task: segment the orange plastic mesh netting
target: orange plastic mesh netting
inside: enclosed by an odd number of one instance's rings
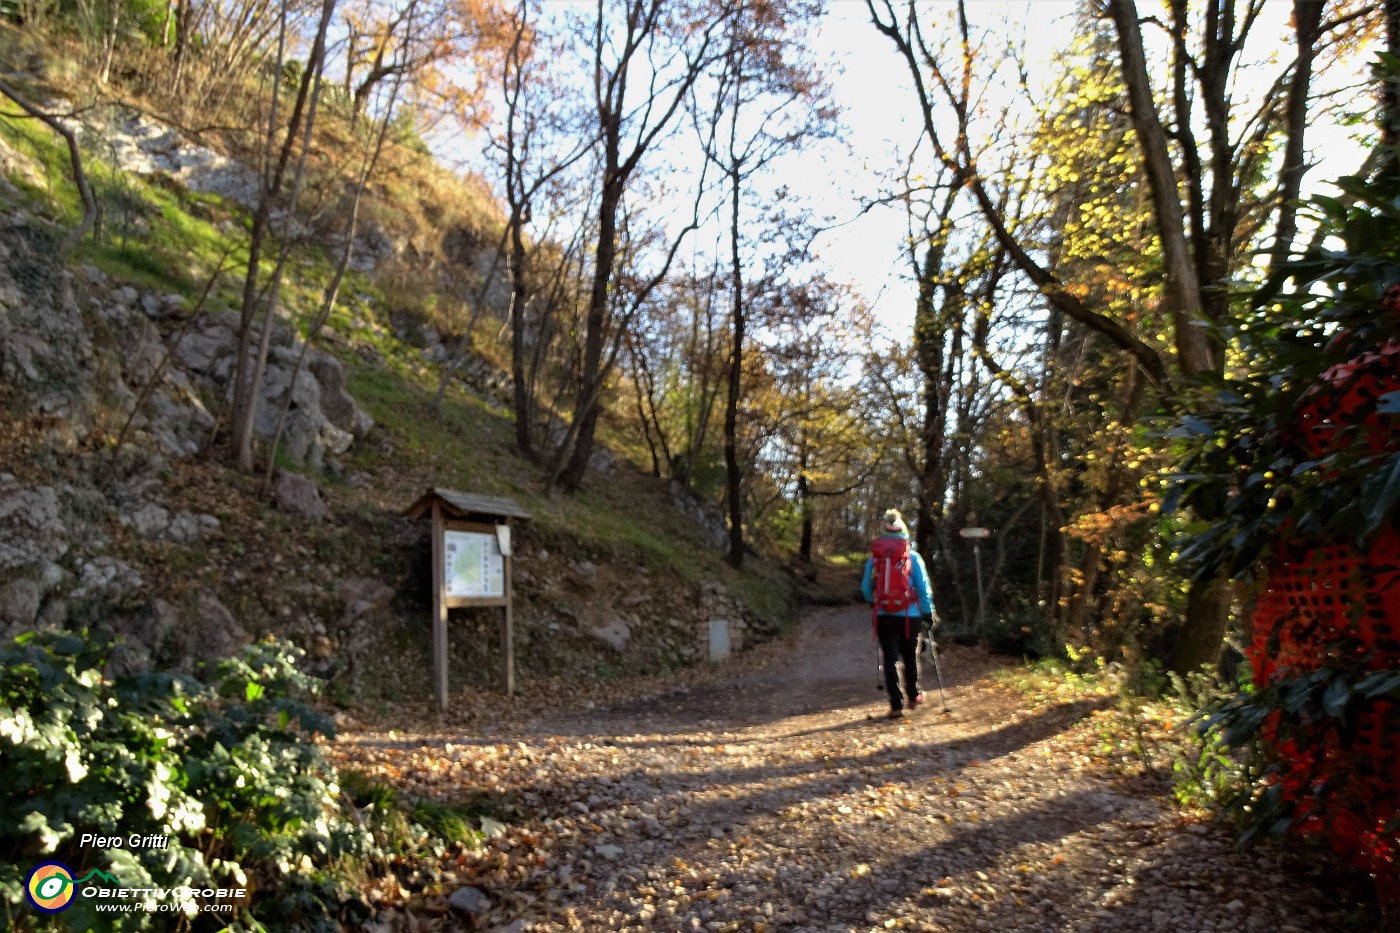
[[[1393,525],[1382,529],[1363,551],[1347,540],[1308,543],[1282,541],[1275,547],[1264,587],[1256,602],[1249,654],[1257,684],[1268,684],[1276,678],[1315,670],[1340,646],[1344,656],[1330,658],[1359,671],[1400,668],[1400,534]],[[1375,875],[1382,900],[1400,902],[1400,840],[1386,828],[1400,813],[1400,704],[1378,699],[1363,706],[1353,733],[1345,734],[1336,721],[1323,719],[1293,737],[1271,742],[1285,769],[1279,783],[1286,799],[1303,806],[1308,815],[1300,830],[1327,838],[1336,850]],[[1305,399],[1298,412],[1299,441],[1310,456],[1321,458],[1342,444],[1364,444],[1371,454],[1386,454],[1400,449],[1395,416],[1382,412],[1376,403],[1385,393],[1400,390],[1400,346],[1389,343],[1329,369]],[[1274,733],[1276,720],[1265,727],[1266,742]]]

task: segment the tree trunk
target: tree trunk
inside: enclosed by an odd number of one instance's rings
[[[242,452],[246,446],[251,450],[251,439],[244,439],[242,432],[246,429],[251,431],[252,417],[245,417],[244,409],[251,404],[248,397],[258,389],[251,386],[250,361],[252,346],[253,327],[258,299],[258,278],[263,248],[268,232],[271,204],[271,197],[266,192],[252,218],[248,260],[245,271],[239,339],[234,375],[234,393],[232,411],[232,443],[241,468],[251,470],[251,454],[246,468],[242,467]]]
[[[238,356],[235,373],[232,436],[237,467],[243,472],[254,470],[253,436],[281,277],[291,246],[283,243],[268,291],[259,343],[255,356],[249,360],[259,295],[257,285],[261,247],[270,230],[270,219],[274,200],[281,192],[287,166],[299,132],[303,132],[302,148],[286,210],[288,217],[294,215],[308,156],[324,57],[326,36],[337,0],[322,0],[320,18],[282,146],[269,174],[265,175],[258,206],[254,215],[241,313]],[[269,158],[274,145],[275,127],[270,119],[264,155]],[[274,82],[273,113],[275,117],[278,84]],[[279,41],[278,70],[282,63],[281,45]]]
[[[109,80],[120,21],[121,0],[109,0],[109,16],[107,32],[104,38],[104,59],[99,79],[99,83],[106,85]]]
[[[1226,577],[1218,576],[1212,579],[1191,582],[1188,589],[1186,615],[1178,639],[1172,648],[1168,660],[1168,669],[1183,676],[1200,670],[1203,665],[1212,665],[1217,662],[1228,623],[1234,589]]]
[[[170,29],[174,16],[175,0],[166,0],[165,12],[160,31],[160,47],[165,48],[169,46],[171,40],[170,33]]]
[[[1395,149],[1400,143],[1400,87],[1392,80],[1381,80],[1381,92],[1380,119],[1383,175],[1394,175],[1400,172],[1400,156]],[[1400,0],[1384,0],[1384,11],[1386,27],[1386,44],[1388,53],[1393,56],[1400,55]]]
[[[1109,9],[1116,27],[1124,82],[1128,92],[1131,116],[1141,152],[1166,267],[1167,289],[1180,370],[1189,375],[1220,371],[1223,355],[1209,336],[1202,290],[1204,271],[1193,266],[1177,184],[1177,175],[1172,167],[1167,136],[1155,106],[1147,70],[1138,15],[1133,0],[1110,0]],[[1172,669],[1184,674],[1216,659],[1228,620],[1228,586],[1218,579],[1205,583],[1191,583],[1183,631],[1169,663]],[[1212,214],[1214,226],[1224,221]]]
[[[511,253],[510,266],[512,293],[510,309],[513,398],[516,445],[521,455],[531,460],[535,459],[530,409],[531,410],[525,363],[525,313],[529,300],[526,264],[526,252],[522,233],[523,219],[519,210],[514,210],[510,220]]]
[[[1202,322],[1203,308],[1198,270],[1193,266],[1185,231],[1185,218],[1177,191],[1177,176],[1172,164],[1166,133],[1158,115],[1147,70],[1138,14],[1133,0],[1111,0],[1109,8],[1116,27],[1124,82],[1128,92],[1131,115],[1151,193],[1165,263],[1169,305],[1173,320],[1178,360],[1182,370],[1189,375],[1216,369],[1215,354]]]
[[[800,538],[798,556],[802,561],[810,563],[812,558],[813,519],[813,500],[806,472],[806,456],[805,451],[800,459],[797,481],[797,495],[801,521]]]
[[[1289,87],[1285,120],[1286,138],[1283,161],[1280,168],[1279,213],[1269,267],[1270,274],[1276,274],[1289,256],[1297,233],[1297,202],[1303,177],[1308,168],[1304,140],[1307,121],[1307,103],[1321,19],[1325,4],[1316,0],[1293,0],[1296,59]],[[1387,0],[1388,4],[1400,16],[1400,0]],[[1394,88],[1387,83],[1386,87],[1393,94]]]
[[[737,451],[738,413],[742,384],[742,365],[746,323],[743,293],[739,235],[740,181],[737,171],[731,170],[731,228],[730,232],[732,305],[731,312],[732,329],[724,428],[724,447],[729,525],[729,539],[728,562],[736,568],[742,567],[744,555],[741,473]]]
[[[174,73],[171,85],[172,96],[178,96],[182,87],[191,35],[191,23],[193,15],[188,2],[176,3],[172,0],[175,34],[173,53],[174,63]]]
[[[587,471],[592,452],[601,399],[602,360],[608,311],[608,287],[616,257],[617,216],[624,183],[614,167],[616,159],[616,137],[609,135],[610,166],[605,178],[600,204],[595,263],[586,318],[586,329],[578,396],[573,417],[573,439],[556,481],[560,488],[570,493],[578,490]]]
[[[924,414],[921,436],[921,467],[919,479],[918,513],[915,537],[917,549],[925,555],[931,554],[933,542],[937,540],[937,523],[941,517],[943,496],[943,453],[947,398],[943,390],[943,331],[935,317],[934,304],[937,274],[943,252],[940,240],[930,240],[920,277],[914,329],[914,338],[916,355],[923,378]]]
[[[28,101],[18,90],[0,79],[0,94],[12,101],[28,114],[46,125],[65,140],[68,149],[73,177],[84,206],[84,215],[79,224],[67,234],[56,250],[60,259],[65,258],[76,245],[97,222],[98,212],[96,201],[83,166],[80,144],[74,131],[55,115],[47,113]]]

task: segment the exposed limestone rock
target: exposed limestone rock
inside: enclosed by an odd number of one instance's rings
[[[221,384],[229,378],[232,372],[237,344],[236,332],[233,328],[237,326],[237,315],[219,315],[192,327],[180,342],[176,352],[180,362],[187,369],[195,373],[206,376]]]
[[[138,416],[138,427],[145,427],[160,450],[168,456],[175,458],[193,457],[202,450],[215,424],[215,418],[207,409],[200,398],[189,388],[180,386],[175,374],[169,374],[166,381],[171,384],[149,395],[142,414]]]
[[[29,577],[22,577],[0,586],[0,632],[8,637],[11,630],[21,631],[32,626],[40,611],[44,594],[40,581]]]
[[[122,329],[122,366],[123,376],[129,385],[137,387],[146,386],[154,377],[167,355],[167,348],[155,326],[148,320],[142,318],[133,320]]]
[[[147,503],[129,513],[122,514],[119,518],[121,524],[132,529],[135,533],[144,538],[152,539],[163,533],[170,523],[170,514],[164,507],[151,503]]]
[[[148,635],[153,641],[152,652],[157,661],[164,663],[181,672],[192,672],[200,662],[215,660],[236,654],[241,647],[251,641],[251,637],[239,624],[227,607],[209,590],[203,589],[194,595],[172,620],[168,607],[162,612],[158,609],[151,617],[155,627]]]
[[[152,600],[140,612],[115,616],[110,625],[113,634],[118,636],[111,661],[114,673],[124,673],[148,667],[159,662],[157,656],[169,642],[172,634],[179,631],[181,625],[180,608],[158,597]]]
[[[327,519],[329,513],[314,482],[302,475],[288,471],[279,471],[274,480],[272,492],[276,504],[282,511],[319,521]]]
[[[201,539],[204,535],[221,527],[218,519],[210,515],[199,515],[183,510],[173,515],[166,508],[154,503],[147,502],[130,511],[119,515],[120,524],[132,529],[137,535],[150,540],[164,540],[176,543],[191,543]]]
[[[704,502],[684,484],[673,479],[670,484],[671,497],[675,506],[698,526],[705,541],[716,550],[726,550],[728,546],[728,525],[724,515],[713,503]]]
[[[357,578],[340,581],[338,594],[343,605],[342,615],[333,625],[333,631],[338,637],[341,651],[352,660],[372,649],[378,632],[388,625],[393,624],[393,619],[386,612],[396,595],[396,591],[379,580]]]
[[[632,627],[628,620],[619,614],[613,614],[605,620],[603,624],[590,627],[589,634],[606,644],[614,650],[621,652],[626,648],[631,636]]]
[[[132,608],[140,603],[145,583],[140,573],[125,562],[107,555],[103,555],[81,562],[78,567],[76,585],[68,595],[69,599],[88,614],[104,619],[115,609]]]
[[[99,114],[86,115],[94,124],[90,130],[101,133],[106,151],[102,154],[123,170],[140,175],[166,175],[192,191],[219,195],[247,207],[255,206],[259,191],[257,173],[209,148],[194,144],[170,127],[140,113],[126,111],[107,114],[107,119],[98,121]]]
[[[127,670],[156,665],[184,673],[192,673],[200,663],[233,655],[252,639],[212,591],[203,588],[180,606],[159,598],[153,599],[138,612],[116,616],[111,621],[111,630],[120,637],[120,647],[114,659],[117,668]]]
[[[70,443],[82,439],[91,428],[95,403],[92,341],[73,293],[72,276],[61,269],[53,259],[53,244],[46,237],[12,218],[0,218],[0,380],[18,393],[15,402],[57,418]]]
[[[364,437],[374,425],[373,418],[361,410],[347,391],[344,370],[339,360],[327,353],[316,352],[311,355],[308,367],[319,384],[321,409],[327,418],[334,426],[359,438]]]
[[[57,492],[53,487],[24,488],[12,474],[0,474],[0,576],[8,576],[10,571],[38,566],[47,560],[61,558],[68,550],[68,531],[60,516]]]
[[[162,537],[176,543],[191,543],[220,528],[220,522],[215,516],[204,514],[197,515],[191,512],[182,510],[174,515],[170,523],[164,530]]]

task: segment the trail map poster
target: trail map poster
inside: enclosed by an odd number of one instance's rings
[[[504,560],[495,533],[446,531],[444,537],[444,574],[446,597],[459,597],[500,598],[505,596],[504,583]]]

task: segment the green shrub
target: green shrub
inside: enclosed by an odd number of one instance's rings
[[[1062,648],[1056,643],[1055,635],[1047,621],[1046,613],[1022,595],[1011,595],[1003,612],[986,617],[981,633],[981,640],[994,651],[1007,654],[1018,654],[1031,659],[1056,658],[1063,656]]]
[[[1251,740],[1230,741],[1225,721],[1215,715],[1237,698],[1252,695],[1252,686],[1248,681],[1238,684],[1222,683],[1212,670],[1206,669],[1183,677],[1175,672],[1168,672],[1169,684],[1166,700],[1187,724],[1172,749],[1173,788],[1175,797],[1183,806],[1228,813],[1237,819],[1247,817],[1248,811],[1234,805],[1246,799],[1257,782],[1262,760],[1260,748]]]
[[[262,643],[247,647],[239,657],[215,663],[206,683],[181,675],[147,672],[112,678],[103,675],[105,647],[72,633],[27,634],[0,649],[0,773],[0,903],[14,929],[94,929],[133,930],[171,928],[176,916],[187,917],[186,929],[335,929],[335,920],[367,916],[368,910],[348,882],[349,868],[372,853],[371,833],[344,818],[336,774],[310,739],[316,732],[331,734],[333,726],[304,702],[318,684],[295,669],[300,650],[285,644]],[[23,886],[31,866],[45,861],[60,861],[79,879],[97,869],[127,888],[244,888],[249,892],[230,913],[198,913],[196,900],[186,898],[179,912],[103,913],[100,898],[78,896],[64,912],[43,916],[28,906]],[[83,846],[82,835],[166,837],[166,848]]]
[[[1373,841],[1378,861],[1393,867],[1400,820],[1395,806],[1371,787],[1379,777],[1369,759],[1371,748],[1354,743],[1360,727],[1369,717],[1383,732],[1392,732],[1400,717],[1395,704],[1400,700],[1400,669],[1362,670],[1330,658],[1318,668],[1294,675],[1276,677],[1263,687],[1257,686],[1205,703],[1199,716],[1198,731],[1221,750],[1254,765],[1253,771],[1241,769],[1242,778],[1230,782],[1231,795],[1221,801],[1240,826],[1242,843],[1295,831],[1315,833],[1354,811],[1361,826],[1387,824]],[[1291,758],[1279,755],[1273,750],[1279,747],[1298,749]]]

